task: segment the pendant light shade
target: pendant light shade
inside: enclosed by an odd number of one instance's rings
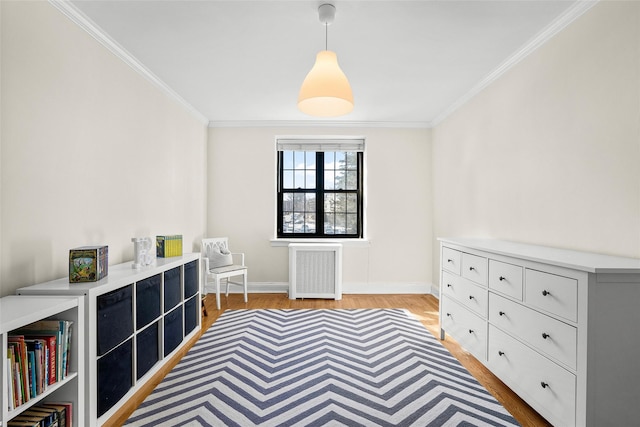
[[[324,4],[319,7],[319,19],[325,26],[325,49],[317,54],[315,64],[309,72],[303,82],[298,97],[298,107],[302,112],[313,116],[324,117],[333,117],[343,115],[352,111],[354,105],[351,87],[346,76],[339,66],[335,52],[329,51],[327,47],[327,26],[333,22],[335,15],[335,7],[330,4]]]
[[[339,66],[336,55],[333,51],[324,50],[317,53],[315,64],[305,78],[301,87],[298,99],[298,108],[303,112],[310,115],[324,117],[330,117],[343,115],[352,111],[354,105],[351,87],[346,76]]]

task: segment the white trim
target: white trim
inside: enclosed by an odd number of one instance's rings
[[[370,245],[370,241],[366,239],[353,239],[325,238],[274,238],[269,240],[272,247],[287,247],[291,243],[311,243],[315,244],[320,243],[330,243],[332,244],[339,243],[345,246],[366,247]]]
[[[428,127],[434,127],[463,105],[504,74],[514,66],[544,44],[595,5],[600,0],[577,0],[571,7],[541,31],[482,80],[469,91],[431,121]]]
[[[210,120],[198,111],[176,92],[171,88],[114,40],[103,30],[99,26],[93,22],[68,0],[47,0],[51,4],[110,51],[118,58],[128,65],[135,71],[141,75],[192,114],[203,124],[207,124]]]
[[[355,283],[343,282],[343,294],[367,294],[386,295],[397,294],[428,294],[433,292],[433,287],[430,283],[424,282],[413,282],[409,283],[399,282],[367,282]]]
[[[400,283],[379,282],[374,283],[343,283],[343,294],[364,294],[381,295],[404,294],[431,294],[438,297],[438,290],[437,286],[426,282]],[[289,286],[289,282],[249,282],[248,287],[249,293],[283,293],[288,294]],[[243,293],[242,289],[236,287],[232,287],[229,293]]]
[[[231,120],[225,121],[219,121],[211,120],[208,125],[209,128],[233,128],[282,127],[315,127],[320,128],[324,127],[353,128],[417,128],[428,129],[432,125],[428,122],[413,122],[391,121],[336,121],[314,120],[302,120],[298,121],[288,120],[241,120],[235,121]]]

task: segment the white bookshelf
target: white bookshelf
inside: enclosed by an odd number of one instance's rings
[[[8,296],[0,299],[0,331],[2,342],[2,367],[0,373],[2,392],[2,407],[0,425],[5,425],[8,421],[17,416],[32,406],[48,401],[64,401],[73,403],[73,420],[84,419],[84,383],[82,379],[84,375],[84,359],[78,356],[84,351],[84,307],[82,298],[78,297],[20,296]],[[50,386],[39,395],[14,409],[9,410],[9,388],[7,382],[7,355],[8,341],[7,337],[11,332],[40,320],[49,319],[73,321],[72,328],[71,345],[69,349],[70,362],[69,367],[69,374],[63,379]]]
[[[201,327],[200,304],[200,253],[191,253],[176,257],[158,258],[154,265],[135,269],[132,262],[109,266],[108,277],[97,282],[71,283],[65,278],[18,289],[18,295],[74,295],[83,297],[85,323],[84,336],[85,345],[80,354],[84,356],[85,375],[84,379],[85,401],[84,417],[78,425],[90,427],[103,425],[130,398],[175,354],[192,338],[199,333]],[[114,338],[105,339],[106,334],[114,334]]]

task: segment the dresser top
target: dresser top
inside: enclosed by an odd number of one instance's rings
[[[494,239],[474,238],[437,238],[444,244],[468,248],[549,264],[592,273],[640,273],[640,259],[613,256],[594,253],[577,251],[508,241]]]

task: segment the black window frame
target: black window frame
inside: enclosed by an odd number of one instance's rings
[[[337,149],[313,151],[292,149],[288,150],[277,150],[277,238],[290,239],[362,239],[364,234],[364,154],[362,150]],[[345,234],[325,233],[324,196],[331,193],[336,194],[356,194],[357,200],[357,233]],[[315,232],[283,232],[284,221],[283,202],[284,193],[314,193],[316,198],[315,218],[316,216]],[[324,156],[326,152],[352,152],[356,153],[357,177],[357,189],[324,189],[325,172],[324,167]],[[283,188],[284,178],[284,151],[303,151],[315,153],[315,161],[316,167],[315,171],[316,179],[315,189],[300,188],[290,189]]]

